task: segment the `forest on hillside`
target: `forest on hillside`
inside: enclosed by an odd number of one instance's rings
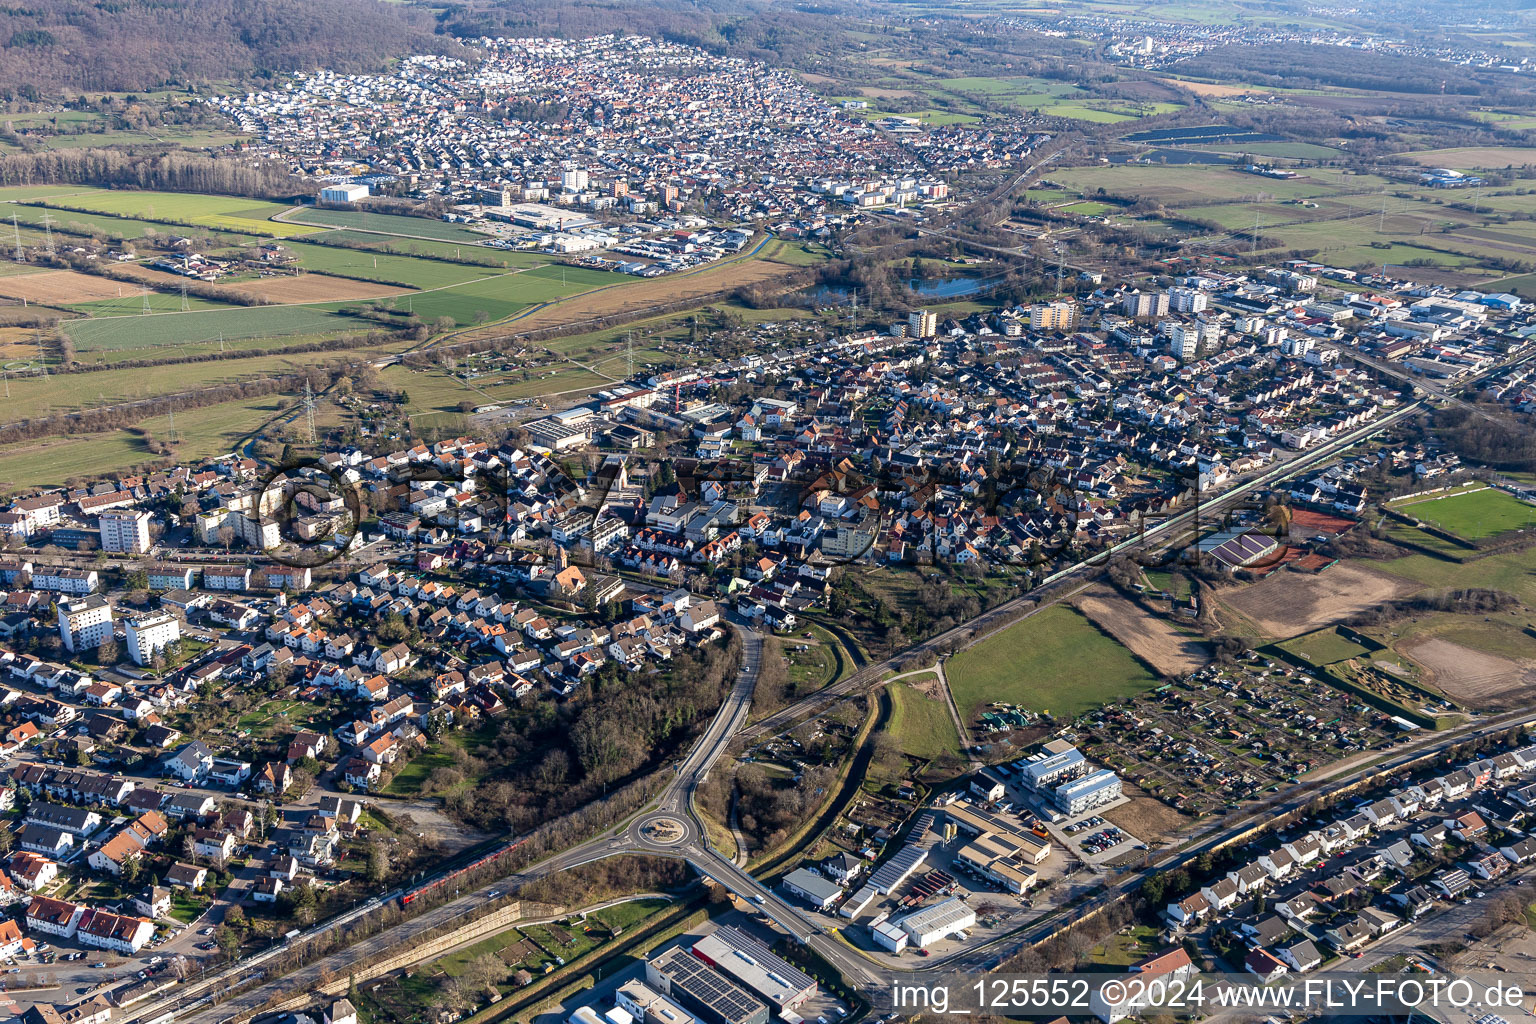
[[[0,6],[0,96],[33,100],[72,90],[144,91],[169,86],[218,85],[289,71],[321,67],[350,71],[381,68],[391,57],[457,45],[436,33],[433,17],[424,9],[372,0],[111,0],[29,0],[24,4]]]

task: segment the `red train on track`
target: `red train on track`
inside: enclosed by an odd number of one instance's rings
[[[423,895],[451,884],[476,869],[496,862],[526,842],[526,837],[516,840],[463,866],[432,879],[401,895],[398,900],[401,907],[406,907]]]

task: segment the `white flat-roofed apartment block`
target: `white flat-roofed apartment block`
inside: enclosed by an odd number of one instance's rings
[[[156,654],[179,639],[179,621],[176,616],[168,612],[159,612],[131,617],[125,621],[125,631],[128,653],[135,663],[142,666],[150,663]]]
[[[918,948],[924,948],[974,926],[976,922],[975,912],[958,897],[951,897],[930,906],[922,908],[892,922],[906,934],[911,945]]]
[[[102,551],[114,553],[141,554],[149,550],[151,541],[149,527],[151,517],[149,512],[136,509],[116,509],[102,512],[99,517],[98,526]]]
[[[61,603],[57,611],[59,633],[65,647],[72,652],[99,648],[113,633],[113,615],[111,607],[105,599],[95,594],[80,600]]]
[[[352,203],[368,197],[370,193],[369,186],[365,184],[332,184],[322,188],[319,193],[320,202],[341,203]]]
[[[99,578],[96,570],[80,570],[64,568],[38,567],[32,571],[31,582],[33,589],[55,591],[62,593],[83,595],[93,593],[99,584]]]
[[[1112,802],[1120,798],[1122,794],[1122,782],[1114,772],[1106,769],[1099,769],[1084,777],[1058,787],[1052,794],[1052,799],[1060,809],[1069,815],[1076,815]]]
[[[694,954],[781,1011],[796,1009],[817,993],[817,985],[814,980],[776,955],[763,943],[733,927],[724,926],[694,943]]]
[[[181,589],[190,590],[195,584],[197,573],[193,567],[180,565],[157,565],[147,569],[147,585],[149,590],[174,590]]]
[[[1026,784],[1037,790],[1048,787],[1064,779],[1074,777],[1083,773],[1087,766],[1086,759],[1074,746],[1063,751],[1030,759],[1019,766],[1023,780]]]

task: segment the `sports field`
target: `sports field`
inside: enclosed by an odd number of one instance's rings
[[[1283,649],[1317,666],[1323,666],[1355,658],[1365,657],[1370,654],[1370,649],[1339,633],[1337,628],[1328,628],[1296,637],[1279,645]]]
[[[1059,720],[1071,719],[1084,711],[1127,694],[1149,690],[1159,682],[1131,653],[1069,606],[1054,605],[952,657],[946,664],[946,674],[962,718],[970,722],[991,702],[1009,702],[1052,713]]]
[[[1489,488],[1480,490],[1411,502],[1397,506],[1403,513],[1433,524],[1465,540],[1474,541],[1512,530],[1528,528],[1536,524],[1536,508],[1504,491]]]

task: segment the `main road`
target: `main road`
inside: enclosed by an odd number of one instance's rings
[[[604,858],[633,852],[683,858],[697,871],[754,904],[781,929],[822,956],[852,986],[867,993],[884,989],[899,972],[846,944],[829,931],[830,921],[785,901],[711,844],[706,826],[694,806],[694,794],[735,738],[777,733],[834,702],[879,685],[902,658],[968,646],[1038,609],[1048,588],[1059,598],[1091,582],[1110,557],[1181,547],[1180,530],[1192,536],[1201,525],[1257,492],[1314,468],[1374,434],[1424,409],[1422,399],[1250,476],[1216,496],[1170,517],[1139,535],[1048,576],[1035,589],[886,660],[868,666],[839,683],[748,726],[747,721],[762,654],[762,637],[746,624],[733,624],[742,642],[741,665],[728,696],[650,807],[625,825],[548,858],[399,925],[384,934],[216,1004],[209,1002],[258,971],[269,955],[261,955],[182,986],[173,997],[135,1011],[126,1021],[150,1020],[169,1009],[178,1009],[178,1019],[209,1024],[254,1011],[276,991],[300,990],[323,976],[345,976],[348,967],[387,947],[407,942],[427,929],[472,914],[492,890],[502,890]],[[1336,775],[1316,777],[1282,793],[1252,813],[1222,820],[1154,869],[1166,870],[1313,799],[1324,784],[1337,785],[1382,769],[1380,764],[1349,768]],[[1060,922],[1048,917],[995,940],[929,961],[909,973],[992,968],[1028,944],[1047,938]],[[1399,749],[1388,764],[1399,764],[1488,731],[1536,723],[1536,714],[1519,714],[1430,735]],[[1148,869],[1126,872],[1073,910],[1076,917],[1134,891]],[[304,936],[336,927],[373,910],[367,906],[317,926]]]

